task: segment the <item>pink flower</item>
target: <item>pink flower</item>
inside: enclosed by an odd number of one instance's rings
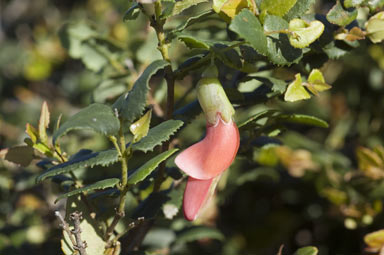
[[[225,93],[219,81],[215,78],[204,78],[199,82],[198,89],[198,98],[207,119],[206,134],[203,140],[191,146],[179,154],[175,160],[176,165],[189,176],[184,194],[183,207],[184,214],[187,220],[195,220],[201,208],[213,193],[216,185],[221,175],[232,163],[237,153],[239,146],[239,134],[238,129],[232,118],[234,110]]]

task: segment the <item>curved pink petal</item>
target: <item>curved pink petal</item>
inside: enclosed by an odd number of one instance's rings
[[[184,215],[187,220],[192,221],[196,219],[200,210],[208,199],[210,191],[210,187],[212,183],[213,179],[203,180],[196,179],[189,176],[183,198],[183,209]]]
[[[220,174],[229,167],[235,157],[239,147],[239,132],[237,126],[233,121],[226,123],[222,120],[220,115],[218,115],[218,122],[214,125],[207,125],[207,131],[204,139],[188,148],[178,155],[175,160],[176,165],[188,175],[196,179],[205,180],[212,179]]]

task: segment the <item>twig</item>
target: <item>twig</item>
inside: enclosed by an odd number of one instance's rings
[[[74,245],[74,249],[78,251],[80,254],[81,255],[87,255],[87,254],[86,250],[87,246],[86,242],[81,240],[81,234],[80,221],[82,217],[82,212],[74,211],[70,216],[71,219],[74,223],[74,229],[71,231],[72,233],[75,237],[76,241],[76,245]]]
[[[59,211],[55,211],[55,216],[59,219],[61,223],[60,226],[67,234],[70,239],[71,242],[73,246],[76,246],[76,242],[69,227],[69,224],[65,221],[63,217],[60,213]]]

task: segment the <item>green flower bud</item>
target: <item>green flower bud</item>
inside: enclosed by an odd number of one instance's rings
[[[222,118],[226,123],[230,122],[235,111],[231,103],[227,97],[222,86],[220,82],[217,78],[202,78],[199,82],[197,86],[197,94],[198,100],[205,114],[207,122],[211,124],[216,124],[217,120],[217,114],[220,113]]]

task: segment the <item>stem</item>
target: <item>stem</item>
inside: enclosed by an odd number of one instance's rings
[[[78,251],[80,255],[87,255],[87,253],[86,251],[87,245],[85,241],[82,241],[81,237],[81,233],[82,231],[80,227],[80,221],[82,217],[82,212],[78,212],[76,211],[70,215],[70,218],[73,220],[74,224],[74,229],[71,231],[75,237],[77,245],[73,247],[75,248],[74,249]]]
[[[105,236],[105,240],[108,241],[110,238],[115,228],[118,223],[125,215],[125,205],[127,193],[129,188],[128,181],[128,160],[131,154],[131,147],[126,148],[126,143],[123,128],[123,123],[124,122],[120,121],[119,140],[118,144],[116,137],[110,137],[110,139],[116,148],[119,153],[119,159],[121,163],[121,182],[119,187],[120,191],[119,205],[117,209],[116,208],[116,213],[110,225],[107,229]]]

